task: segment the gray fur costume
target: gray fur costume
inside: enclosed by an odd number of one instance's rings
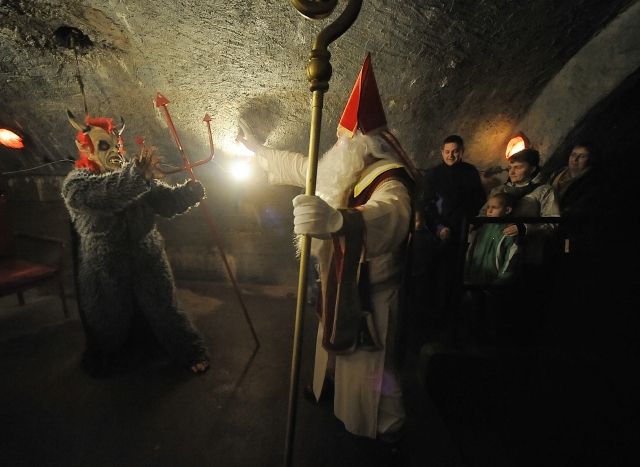
[[[164,249],[163,240],[155,224],[155,214],[169,218],[187,211],[204,197],[204,189],[200,183],[192,181],[173,187],[157,180],[147,181],[138,167],[132,162],[128,162],[120,170],[99,174],[83,169],[72,170],[63,181],[62,195],[74,226],[79,235],[78,268],[79,305],[84,312],[88,344],[106,355],[117,351],[127,340],[136,308],[141,312],[157,339],[178,364],[189,366],[208,359],[203,340],[183,312],[178,310],[173,277]]]

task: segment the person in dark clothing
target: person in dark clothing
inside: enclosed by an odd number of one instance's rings
[[[430,169],[425,173],[422,197],[424,226],[433,236],[435,249],[428,259],[426,283],[424,285],[431,289],[429,294],[434,300],[426,306],[431,308],[433,321],[430,325],[436,329],[447,330],[459,297],[464,249],[466,245],[466,236],[463,242],[464,228],[469,219],[475,216],[486,201],[486,194],[481,182],[479,172],[473,165],[463,161],[464,149],[463,139],[457,135],[450,135],[444,139],[441,149],[442,163]]]
[[[567,220],[562,226],[562,234],[570,241],[566,246],[567,252],[573,255],[589,255],[595,252],[595,235],[599,231],[597,218],[602,212],[603,201],[602,177],[597,165],[596,154],[591,144],[583,142],[578,142],[573,145],[566,165],[550,175],[549,183],[554,189],[557,197],[561,215]]]

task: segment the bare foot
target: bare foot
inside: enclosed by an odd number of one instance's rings
[[[209,362],[205,360],[194,364],[190,367],[191,371],[195,374],[200,374],[205,372],[209,367]]]

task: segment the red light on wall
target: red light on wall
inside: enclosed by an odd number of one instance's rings
[[[530,143],[527,137],[523,133],[519,133],[514,137],[509,140],[505,154],[505,157],[508,159],[514,154],[522,150],[530,147]]]
[[[10,130],[2,128],[0,128],[0,144],[13,149],[20,149],[24,148],[24,145],[22,137]]]

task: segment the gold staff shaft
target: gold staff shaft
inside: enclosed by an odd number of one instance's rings
[[[319,33],[313,44],[307,68],[307,75],[312,93],[312,102],[307,175],[306,176],[305,195],[315,195],[318,159],[318,152],[321,130],[323,102],[324,93],[328,90],[332,71],[328,45],[347,31],[356,19],[362,6],[362,0],[349,0],[345,9],[338,18]],[[294,440],[302,341],[303,316],[306,302],[307,276],[310,252],[311,239],[310,235],[305,235],[302,241],[294,332],[288,406],[288,412],[284,467],[291,467]],[[303,15],[312,19],[324,18],[330,14],[337,4],[337,0],[329,0],[322,2],[310,0],[291,0],[294,7]]]

